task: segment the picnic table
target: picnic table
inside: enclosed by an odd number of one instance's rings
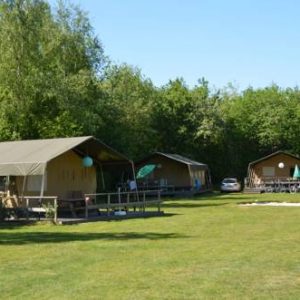
[[[78,217],[77,213],[79,212],[77,211],[85,211],[86,204],[85,202],[85,198],[83,197],[79,197],[81,198],[72,198],[58,199],[58,204],[60,208],[60,209],[67,208],[71,213],[73,218],[77,218]]]

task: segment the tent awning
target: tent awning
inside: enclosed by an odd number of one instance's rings
[[[47,162],[34,162],[32,163],[26,162],[24,163],[13,163],[1,164],[0,167],[0,176],[8,176],[6,175],[15,176],[38,175],[43,175],[45,170]]]
[[[0,176],[16,176],[41,175],[45,173],[46,166],[49,161],[68,151],[73,149],[79,154],[92,156],[96,161],[103,162],[130,162],[127,158],[113,149],[91,136],[84,137],[62,138],[51,139],[32,140],[5,142],[0,142]]]

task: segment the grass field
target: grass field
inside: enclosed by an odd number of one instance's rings
[[[0,225],[0,299],[300,299],[300,207],[240,207],[236,203],[252,201],[289,201],[300,202],[300,195],[280,194],[251,195],[235,194],[221,195],[215,194],[188,200],[180,200],[166,201],[163,208],[167,215],[163,217],[59,226],[49,225],[28,225],[24,226]]]

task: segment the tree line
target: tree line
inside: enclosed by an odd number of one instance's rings
[[[194,87],[189,87],[182,78],[171,80],[163,86],[157,87],[136,68],[125,64],[118,65],[111,62],[103,50],[103,46],[95,34],[87,16],[80,8],[58,1],[54,9],[46,0],[0,0],[0,141],[12,140],[93,135],[133,159],[137,160],[155,151],[180,154],[210,165],[215,182],[226,176],[237,176],[241,178],[245,176],[249,162],[279,149],[287,150],[295,154],[300,153],[300,92],[298,87],[284,89],[274,84],[264,88],[255,89],[250,87],[240,93],[231,86],[219,89],[211,88],[206,78],[201,78]]]

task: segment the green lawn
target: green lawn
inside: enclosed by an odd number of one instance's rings
[[[300,202],[300,195],[279,194],[253,195],[232,194],[224,195],[215,194],[188,200],[166,201],[164,205],[165,216],[145,219],[135,219],[119,221],[87,223],[78,225],[58,226],[50,225],[0,226],[0,299],[300,299],[300,207],[239,207],[237,203],[251,201],[291,201]]]

